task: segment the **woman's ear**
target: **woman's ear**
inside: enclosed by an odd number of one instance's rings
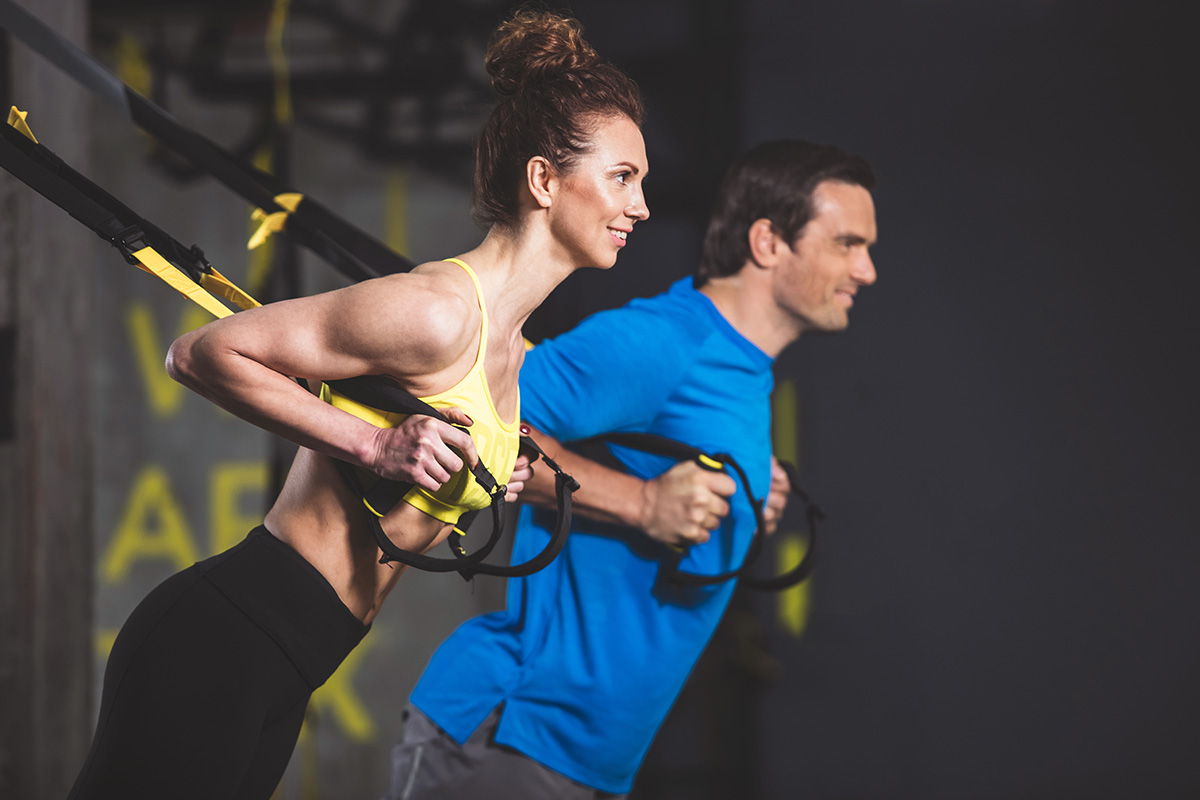
[[[786,246],[770,219],[762,218],[757,220],[750,226],[748,234],[748,243],[751,260],[758,266],[762,268],[771,268],[778,262],[779,254],[779,248]]]
[[[527,186],[532,196],[539,207],[548,208],[552,205],[553,199],[557,186],[552,167],[546,158],[541,156],[533,156],[527,163]]]

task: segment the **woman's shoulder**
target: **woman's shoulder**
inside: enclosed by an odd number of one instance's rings
[[[477,341],[482,316],[472,281],[459,267],[443,262],[428,262],[419,265],[411,272],[381,277],[358,285],[371,293],[370,308],[380,317],[379,322],[388,329],[390,335],[404,338],[409,357],[418,356],[417,360],[428,368],[452,362]]]

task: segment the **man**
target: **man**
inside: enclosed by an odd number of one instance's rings
[[[624,473],[586,460],[551,443],[550,453],[581,482],[572,534],[559,558],[539,574],[509,582],[507,610],[466,621],[436,652],[411,698],[404,742],[394,750],[391,798],[597,798],[628,793],[646,750],[728,605],[735,582],[686,588],[661,579],[673,546],[689,546],[680,568],[713,575],[741,565],[756,525],[745,491],[725,474],[621,448],[611,447]],[[732,165],[723,183],[695,278],[681,280],[660,296],[594,315],[572,331],[532,349],[521,372],[523,419],[550,436],[568,442],[610,432],[649,432],[733,456],[747,471],[754,496],[766,497],[772,522],[783,509],[784,480],[770,453],[770,404],[773,359],[807,330],[843,330],[857,291],[877,278],[867,249],[876,239],[872,171],[865,161],[829,146],[779,140],[758,146]],[[553,514],[527,507],[522,511],[512,560],[522,561],[545,545]],[[551,478],[540,470],[521,499],[552,503]]]

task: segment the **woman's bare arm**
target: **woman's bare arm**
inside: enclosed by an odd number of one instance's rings
[[[463,462],[450,448],[457,448],[472,465],[479,460],[469,434],[430,417],[412,416],[395,429],[381,429],[321,401],[290,378],[330,380],[368,375],[388,375],[414,393],[429,393],[444,372],[472,353],[478,336],[479,312],[472,288],[469,298],[463,298],[463,283],[444,271],[399,275],[360,283],[342,290],[272,304],[218,320],[181,337],[171,347],[167,360],[168,373],[179,382],[239,417],[302,446],[370,469],[383,477],[410,482],[435,491]],[[460,424],[471,424],[461,411],[447,415]]]

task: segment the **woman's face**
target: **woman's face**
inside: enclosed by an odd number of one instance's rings
[[[551,225],[556,239],[568,252],[569,258],[579,267],[612,267],[636,221],[648,219],[649,215],[643,192],[643,184],[648,168],[643,138],[636,124],[626,116],[598,118],[591,136],[589,150],[579,157],[573,169],[559,178],[559,191],[554,201]]]

